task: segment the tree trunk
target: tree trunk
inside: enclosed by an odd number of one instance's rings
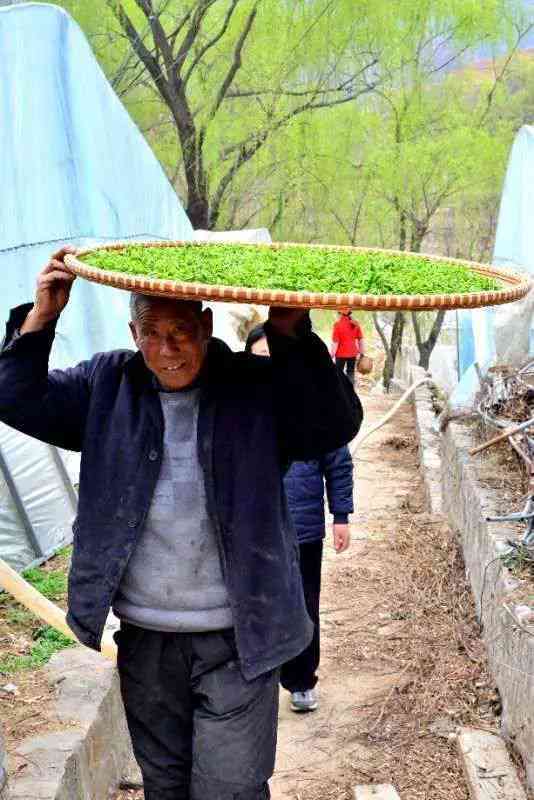
[[[399,207],[399,250],[403,251],[406,249],[407,229],[406,218],[406,214],[404,210]]]
[[[420,330],[418,318],[416,312],[411,312],[411,317],[419,355],[419,366],[423,367],[427,371],[429,368],[430,357],[440,335],[446,312],[441,309],[436,315],[430,332],[428,338],[423,341]]]
[[[418,365],[428,371],[431,353],[433,348],[428,347],[428,342],[425,342],[423,346],[419,350],[419,360]]]
[[[198,129],[182,86],[177,91],[173,91],[170,101],[170,105],[181,147],[184,172],[187,188],[187,199],[186,212],[194,229],[211,229],[212,225],[208,181],[204,165],[204,156],[203,151],[204,137],[203,132]]]
[[[383,387],[388,393],[394,376],[396,360],[401,348],[402,344],[405,322],[405,316],[403,312],[396,312],[395,314],[390,341],[389,343],[385,334],[379,323],[377,314],[373,314],[373,319],[375,327],[381,339],[386,355],[386,359],[382,375]]]
[[[186,211],[192,226],[194,230],[198,229],[209,230],[214,223],[210,222],[209,207],[209,201],[205,198],[200,197],[196,193],[192,198],[190,192],[188,192],[188,202]]]
[[[403,312],[396,312],[391,337],[391,372],[387,387],[388,392],[389,390],[391,382],[394,376],[394,372],[397,356],[401,349],[402,345],[405,323],[405,316]]]

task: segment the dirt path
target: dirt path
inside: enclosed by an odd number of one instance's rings
[[[470,595],[458,549],[442,520],[425,514],[419,499],[419,479],[412,410],[406,405],[394,422],[367,441],[356,456],[356,507],[352,545],[348,552],[337,557],[330,545],[326,549],[322,603],[322,658],[319,687],[320,707],[314,714],[296,715],[289,710],[288,695],[282,691],[277,768],[271,784],[273,800],[352,800],[351,787],[359,783],[394,783],[402,800],[465,800],[468,796],[450,737],[458,722],[494,727],[495,693],[488,680]],[[381,417],[392,404],[383,397],[364,396],[367,426]],[[138,798],[142,795],[124,792],[120,800]]]
[[[339,557],[328,547],[324,568],[322,607],[323,656],[320,672],[320,710],[301,717],[290,712],[286,693],[282,696],[277,770],[272,782],[273,800],[349,800],[352,786],[361,783],[394,783],[403,800],[459,800],[468,796],[450,737],[458,723],[470,722],[492,727],[495,695],[485,672],[485,661],[457,547],[443,521],[426,514],[421,506],[418,465],[412,410],[407,404],[394,421],[368,440],[356,455],[355,517],[351,549]],[[382,417],[393,403],[380,396],[364,396],[367,426]]]

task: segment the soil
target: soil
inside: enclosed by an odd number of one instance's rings
[[[24,738],[49,732],[59,727],[53,713],[54,689],[50,684],[42,667],[20,671],[13,674],[3,674],[0,670],[0,716],[8,753]],[[26,656],[31,650],[36,632],[42,627],[43,623],[5,593],[0,593],[0,653],[3,658],[10,656]],[[66,549],[40,567],[44,573],[55,571],[67,573],[71,554]],[[66,595],[62,594],[54,597],[54,602],[62,608],[66,608]],[[14,687],[13,693],[2,688],[8,686]]]
[[[429,515],[422,506],[412,410],[407,404],[395,420],[366,441],[355,457],[357,510],[352,527],[352,545],[346,553],[337,556],[329,545],[326,549],[322,603],[322,658],[319,687],[319,709],[312,714],[296,715],[290,711],[288,695],[282,691],[277,766],[271,785],[273,800],[353,800],[352,787],[358,784],[393,783],[403,800],[466,800],[469,796],[455,751],[454,733],[460,723],[491,730],[498,730],[499,699],[488,671],[459,547],[442,518]],[[364,392],[363,397],[367,426],[379,419],[392,406],[392,400]],[[130,790],[119,793],[115,800],[142,800],[142,792]]]

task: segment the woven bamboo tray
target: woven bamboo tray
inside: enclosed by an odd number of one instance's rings
[[[503,285],[501,290],[469,293],[422,295],[370,295],[351,293],[328,293],[259,289],[230,286],[205,284],[153,278],[103,270],[84,263],[79,258],[99,250],[120,250],[132,246],[157,247],[204,246],[213,242],[161,242],[120,242],[78,251],[77,256],[69,255],[65,256],[65,263],[69,270],[81,277],[94,282],[134,292],[179,299],[231,302],[292,307],[333,309],[348,308],[375,311],[460,309],[495,305],[513,302],[525,296],[531,288],[530,278],[525,275],[511,270],[479,263],[462,261],[418,253],[414,255],[432,260],[466,265],[476,273],[496,279]],[[372,252],[373,248],[319,245],[299,245],[311,248],[363,252]],[[274,244],[250,244],[241,246],[276,249],[296,246],[292,243]],[[377,252],[395,255],[409,255],[400,251],[373,249]]]

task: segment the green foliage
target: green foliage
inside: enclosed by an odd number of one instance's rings
[[[95,0],[91,7],[83,0],[64,0],[63,5],[74,14],[88,35],[103,68],[156,153],[185,204],[194,227],[231,228],[267,226],[276,240],[349,244],[432,252],[479,261],[489,260],[493,244],[500,193],[510,147],[518,127],[534,120],[534,67],[532,59],[515,51],[533,19],[533,9],[519,0],[345,0],[307,0],[303,2],[240,0]],[[193,34],[181,64],[164,59],[165,38],[177,55],[192,30]],[[134,42],[142,42],[158,63],[156,71],[148,69]],[[138,33],[131,41],[119,21],[122,8]],[[482,44],[490,58],[474,67]],[[240,38],[251,18],[252,24],[238,53]],[[157,42],[156,27],[160,22],[164,37]]]
[[[68,579],[66,573],[60,570],[47,570],[40,568],[32,568],[24,571],[23,574],[24,579],[37,589],[42,594],[49,599],[53,601],[61,600],[64,596],[67,590]]]
[[[6,622],[11,625],[22,626],[32,625],[37,619],[31,612],[22,607],[17,605],[6,610]]]
[[[522,543],[510,542],[510,546],[500,557],[502,564],[515,575],[522,577],[527,573],[534,574],[534,556],[531,549]]]
[[[151,7],[169,42],[180,21],[185,21],[174,44],[176,53],[192,22],[186,13],[207,8],[198,34],[187,50],[182,71],[184,89],[195,126],[190,178],[186,180],[184,138],[178,135],[176,121],[158,87],[131,46],[115,14],[120,6],[128,15],[148,50],[159,58],[161,76],[169,76],[153,31],[137,0],[63,0],[59,3],[75,17],[86,33],[106,73],[168,173],[187,207],[192,185],[219,205],[212,224],[220,229],[266,225],[278,240],[363,244],[414,250],[427,246],[424,238],[433,233],[434,245],[442,254],[484,260],[489,257],[501,184],[511,140],[520,123],[532,120],[532,75],[507,58],[528,22],[521,0],[398,0],[392,5],[391,0],[309,0],[302,2],[240,0],[224,29],[232,0],[151,0]],[[257,13],[241,54],[241,64],[222,102],[217,101],[232,64],[240,34],[254,8]],[[494,49],[495,63],[485,70],[467,68],[481,44]],[[348,82],[344,90],[334,91],[344,77]],[[312,98],[314,108],[301,108]]]
[[[34,635],[35,644],[32,646],[29,654],[21,655],[10,655],[0,658],[0,673],[4,675],[11,675],[24,670],[37,668],[49,661],[53,654],[67,647],[73,646],[74,642],[55,629],[49,626],[43,626],[36,631]]]
[[[55,554],[55,558],[64,559],[69,560],[71,556],[72,552],[72,545],[66,545],[58,550]]]
[[[188,245],[180,247],[152,248],[132,246],[120,251],[98,251],[82,259],[97,268],[138,275],[147,275],[165,279],[266,289],[297,290],[321,292],[352,292],[375,295],[394,294],[427,294],[492,290],[500,287],[496,281],[474,273],[466,266],[429,260],[407,254],[398,256],[376,252],[360,252],[293,246],[276,249],[239,245]]]

